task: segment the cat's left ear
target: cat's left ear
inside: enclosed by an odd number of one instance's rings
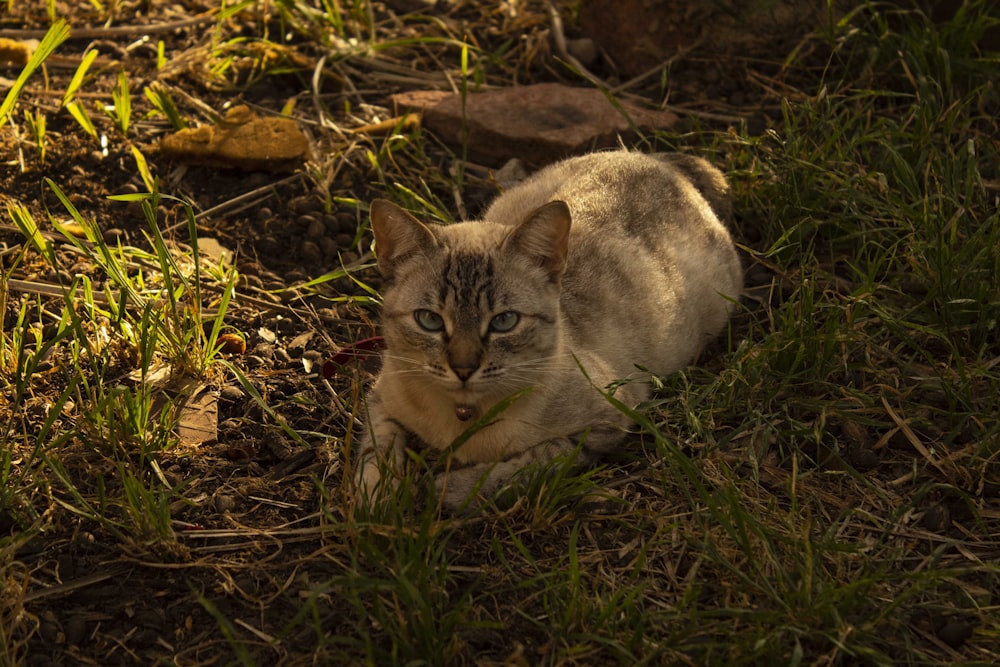
[[[397,205],[385,199],[377,199],[372,202],[370,209],[371,222],[376,245],[378,269],[387,280],[392,278],[398,265],[408,258],[436,247],[437,241],[429,228]]]
[[[532,258],[539,266],[547,271],[550,281],[555,282],[560,278],[565,269],[566,265],[571,217],[568,205],[562,201],[553,201],[538,208],[513,230],[504,242],[504,249],[513,249]]]

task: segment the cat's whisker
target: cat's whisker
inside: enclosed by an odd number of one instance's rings
[[[452,455],[460,466],[452,470],[441,500],[450,507],[461,503],[473,488],[490,495],[528,463],[543,463],[572,450],[572,437],[586,431],[589,451],[606,451],[620,444],[628,419],[594,390],[625,378],[642,378],[635,364],[665,375],[692,361],[706,338],[724,329],[731,305],[719,294],[738,294],[742,275],[734,245],[720,218],[729,213],[728,190],[723,174],[700,158],[679,154],[646,155],[621,150],[581,156],[552,165],[502,194],[486,211],[484,222],[461,222],[451,225],[424,224],[388,200],[376,200],[369,209],[384,283],[383,332],[389,347],[382,352],[382,371],[367,400],[370,420],[362,450],[374,448],[385,461],[402,465],[406,440],[416,436],[432,449],[445,450],[487,409],[531,387],[505,408],[504,417],[472,433]],[[616,396],[634,405],[650,394],[647,381],[618,387]],[[375,488],[383,472],[364,462],[359,466],[360,488]]]

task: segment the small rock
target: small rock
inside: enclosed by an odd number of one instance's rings
[[[87,625],[83,618],[78,615],[74,615],[67,620],[65,627],[66,642],[71,645],[80,645],[86,638]]]
[[[357,229],[359,222],[355,214],[345,213],[338,216],[338,230],[339,232],[353,235]]]
[[[321,321],[328,323],[336,322],[341,319],[339,314],[336,309],[327,307],[328,308],[321,308],[316,311]]]
[[[340,231],[340,222],[337,215],[330,213],[325,213],[322,218],[328,234],[334,235]]]
[[[215,509],[219,514],[231,511],[236,507],[236,501],[234,496],[226,494],[219,494],[214,497],[213,502]]]
[[[300,222],[306,225],[306,235],[312,239],[318,239],[326,235],[326,227],[323,221],[315,216],[314,214],[305,214],[299,218]]]
[[[273,344],[265,342],[261,342],[255,346],[252,352],[252,356],[265,360],[273,358],[275,348]]]
[[[56,644],[62,644],[65,640],[65,635],[55,614],[52,611],[48,610],[42,613],[39,629],[39,633],[46,642]]]
[[[311,331],[307,331],[296,336],[288,343],[287,348],[289,353],[295,356],[301,356],[315,334]]]
[[[68,581],[75,577],[76,567],[75,558],[70,554],[64,553],[57,556],[56,560],[58,571],[59,580],[63,582]]]
[[[291,303],[300,299],[302,295],[298,289],[288,288],[280,292],[279,295],[282,303],[287,304]],[[316,246],[316,252],[320,253],[318,246]],[[311,243],[310,241],[305,243]],[[310,244],[314,246],[316,244]]]
[[[328,236],[325,236],[319,240],[319,245],[324,257],[324,261],[336,257],[339,247],[336,240]]]
[[[973,625],[967,622],[953,618],[949,618],[941,627],[937,632],[938,638],[952,648],[958,648],[964,644],[972,635],[974,631]]]
[[[939,533],[944,531],[951,527],[951,518],[949,509],[947,505],[943,503],[938,503],[926,511],[921,520],[922,526],[932,532]]]
[[[245,272],[240,274],[240,287],[245,289],[250,288],[263,289],[263,282],[259,276]]]
[[[303,360],[307,360],[313,364],[319,363],[324,359],[324,355],[320,351],[316,350],[304,350],[301,356]]]
[[[311,213],[317,213],[321,211],[323,206],[321,201],[314,196],[306,195],[301,195],[293,198],[288,202],[288,206],[292,211],[300,216]]]
[[[869,448],[858,446],[850,446],[848,449],[848,461],[852,467],[859,471],[865,471],[874,469],[878,466],[879,460],[877,453]]]
[[[120,228],[115,227],[102,231],[102,237],[105,242],[110,245],[115,245],[120,240],[127,243],[127,236],[124,230]]]
[[[237,403],[244,400],[245,395],[242,389],[238,387],[230,385],[222,388],[219,397],[221,401],[229,403]]]
[[[567,40],[566,47],[569,54],[576,58],[580,63],[589,68],[597,61],[599,54],[599,49],[595,41],[590,38],[580,38],[576,39]]]

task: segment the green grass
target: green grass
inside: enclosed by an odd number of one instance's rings
[[[140,119],[161,116],[175,129],[195,123],[194,111],[164,86],[139,91],[124,69],[109,85],[107,113],[92,118],[138,164],[149,193],[121,197],[141,209],[146,228],[143,248],[110,244],[58,175],[40,185],[58,208],[44,214],[22,202],[7,202],[7,216],[25,239],[20,253],[3,256],[0,423],[0,663],[19,664],[44,645],[30,593],[40,591],[24,546],[83,532],[99,535],[103,559],[194,577],[173,593],[201,622],[165,642],[229,663],[418,664],[670,664],[985,665],[1000,662],[1000,544],[1000,234],[999,57],[976,46],[985,29],[998,24],[983,2],[969,2],[952,20],[936,25],[920,14],[867,3],[814,37],[784,62],[797,85],[772,110],[776,123],[757,133],[746,125],[648,137],[649,144],[715,154],[735,186],[738,237],[772,283],[761,304],[747,303],[704,365],[670,376],[637,418],[643,429],[632,450],[594,470],[578,471],[562,462],[525,478],[525,492],[459,517],[441,516],[427,495],[426,471],[416,464],[387,506],[359,508],[341,474],[312,478],[308,516],[251,525],[235,522],[197,537],[179,530],[205,493],[197,475],[179,481],[164,471],[200,455],[178,446],[174,412],[158,409],[157,368],[215,386],[240,384],[258,409],[247,414],[299,448],[333,446],[335,461],[345,453],[349,418],[363,413],[361,373],[331,388],[342,411],[318,432],[298,425],[283,409],[330,405],[325,388],[272,403],[269,384],[238,360],[222,360],[217,340],[231,325],[238,274],[201,258],[194,209],[180,204],[186,250],[164,234],[162,186],[146,164]],[[268,60],[250,45],[310,40],[331,49],[346,78],[387,52],[442,63],[465,89],[468,72],[496,72],[497,53],[517,53],[508,40],[467,50],[433,17],[407,17],[402,23],[427,37],[401,39],[365,1],[280,4],[266,35],[225,39],[225,23],[255,9],[241,4],[220,17],[205,77],[239,87],[294,71],[288,60]],[[424,132],[399,129],[386,138],[364,138],[308,167],[327,208],[351,206],[389,193],[440,219],[454,218],[453,180],[478,185],[468,172],[440,169],[451,156]],[[13,296],[7,281],[65,268],[67,247],[89,267],[61,284],[62,295]],[[304,286],[336,303],[378,303],[373,287],[358,298],[334,291],[347,272],[335,271]],[[20,78],[0,116],[8,125],[45,116],[15,108],[29,103]],[[65,92],[64,106],[87,89],[82,72]],[[364,189],[351,185],[345,165],[363,175]],[[171,660],[166,649],[140,658]],[[317,95],[316,109],[338,113]]]

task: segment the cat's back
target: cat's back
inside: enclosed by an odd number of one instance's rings
[[[603,227],[622,225],[624,231],[634,234],[660,233],[665,223],[702,225],[705,211],[696,209],[707,203],[712,217],[727,223],[730,216],[729,189],[725,177],[704,159],[677,153],[646,154],[628,151],[607,151],[567,159],[547,167],[502,194],[484,214],[482,219],[515,226],[537,208],[552,200],[564,200],[570,205],[575,231],[583,231],[594,223]]]
[[[543,169],[499,197],[484,215],[484,220],[514,226],[540,206],[557,199],[567,202],[572,217],[569,251],[561,301],[571,336],[584,348],[602,350],[615,367],[627,371],[636,362],[665,374],[691,361],[705,340],[724,327],[733,301],[742,289],[742,269],[726,224],[730,211],[728,182],[719,170],[700,158],[675,153],[656,154],[621,151],[594,153],[562,161]]]

